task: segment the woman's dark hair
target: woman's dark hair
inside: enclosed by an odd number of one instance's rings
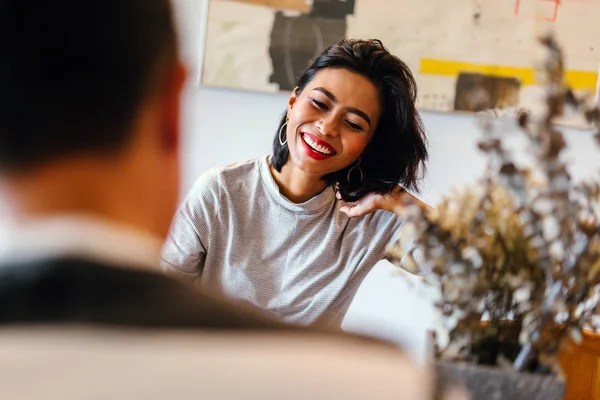
[[[400,186],[405,189],[418,192],[421,175],[425,170],[425,163],[428,159],[427,142],[422,122],[416,107],[417,88],[415,80],[408,66],[385,48],[380,40],[363,40],[345,39],[338,43],[324,50],[310,65],[297,82],[297,93],[299,95],[320,70],[328,68],[342,68],[363,75],[379,88],[382,107],[382,113],[373,137],[361,155],[360,167],[363,173],[363,179],[359,182],[359,172],[350,174],[353,182],[348,182],[348,172],[355,164],[321,177],[328,185],[337,186],[344,201],[355,201],[367,194],[373,192],[385,194]],[[274,138],[272,162],[275,169],[280,172],[289,157],[289,150],[287,144],[282,146],[279,141],[279,131],[287,119],[287,110],[282,117]]]

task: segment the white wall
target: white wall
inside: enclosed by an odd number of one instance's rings
[[[183,145],[183,179],[182,196],[190,188],[197,176],[209,168],[264,155],[269,153],[280,115],[285,110],[287,95],[243,92],[204,87],[197,87],[197,60],[202,47],[200,31],[202,0],[175,0],[178,4],[178,22],[183,35],[182,48],[192,71],[190,86],[185,96],[185,108],[182,122],[184,130]],[[430,323],[431,311],[428,305],[405,280],[386,263],[380,263],[366,279],[360,289],[344,323],[346,328],[370,333],[405,344],[416,357],[423,357],[425,340],[423,333],[424,327]],[[454,186],[471,182],[479,177],[485,166],[483,156],[476,151],[475,143],[479,135],[474,118],[468,115],[423,112],[423,118],[430,141],[431,159],[421,198],[431,204],[435,203]],[[566,157],[572,161],[571,172],[576,179],[590,177],[600,169],[600,152],[593,142],[590,132],[565,128],[566,138],[570,147]],[[511,140],[511,145],[522,147],[523,141],[516,138]]]

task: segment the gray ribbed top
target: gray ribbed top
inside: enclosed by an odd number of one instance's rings
[[[295,204],[279,193],[279,189],[270,172],[268,157],[208,171],[199,178],[176,213],[168,238],[163,250],[162,263],[166,270],[193,281],[208,289],[222,292],[227,296],[248,301],[288,322],[302,324],[311,324],[318,320],[338,325],[363,278],[383,256],[386,247],[399,235],[402,222],[395,214],[380,210],[366,216],[350,219],[338,209],[343,203],[337,200],[332,189],[328,188],[305,203]]]

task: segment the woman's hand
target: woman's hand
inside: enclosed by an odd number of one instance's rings
[[[395,213],[401,215],[402,211],[411,201],[416,203],[422,207],[428,209],[428,205],[422,202],[412,195],[399,187],[391,193],[384,195],[373,193],[369,193],[358,201],[341,207],[340,211],[351,217],[356,217],[368,214],[380,209]],[[339,192],[335,194],[337,198],[341,199]]]

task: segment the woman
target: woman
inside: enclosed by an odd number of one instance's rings
[[[417,190],[419,175],[428,157],[425,134],[415,105],[416,83],[407,65],[387,51],[379,40],[344,40],[323,52],[303,74],[290,97],[274,139],[272,156],[209,171],[200,177],[176,214],[163,254],[163,268],[234,298],[246,300],[290,323],[307,324],[322,322],[339,325],[352,298],[362,280],[401,231],[402,219],[397,215],[405,189]]]

